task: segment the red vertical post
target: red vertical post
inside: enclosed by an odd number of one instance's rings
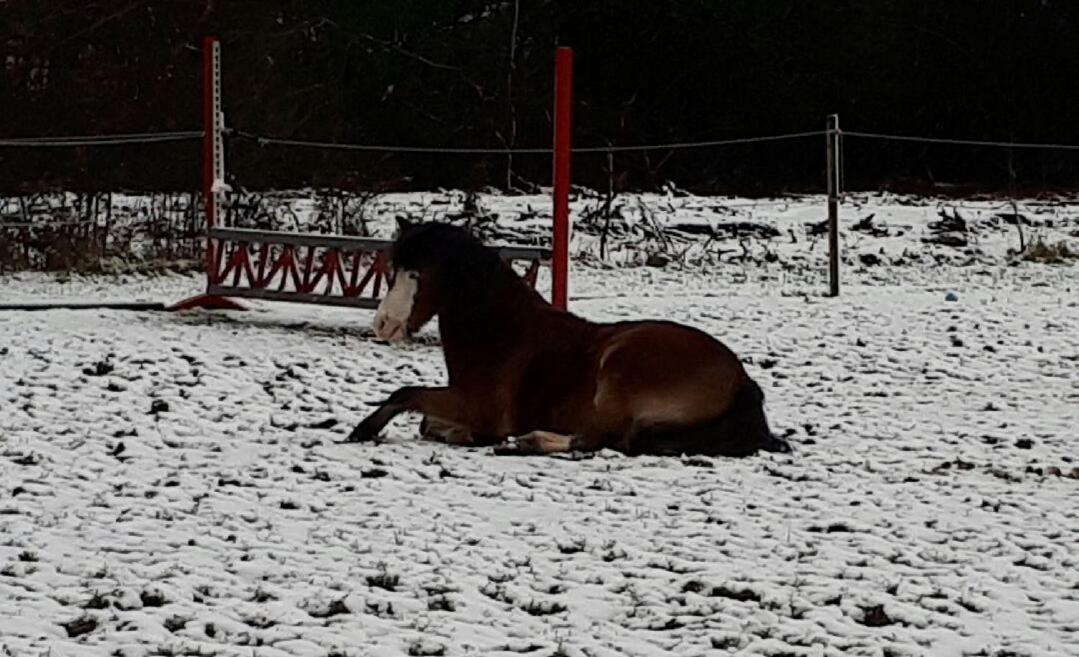
[[[552,305],[564,310],[568,307],[568,297],[569,234],[570,230],[569,213],[569,195],[571,180],[573,49],[561,46],[556,52],[556,65],[554,131],[553,214]]]

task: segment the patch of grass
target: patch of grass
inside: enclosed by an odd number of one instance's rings
[[[367,585],[374,588],[380,588],[391,592],[395,591],[400,582],[400,578],[398,575],[389,573],[384,565],[379,567],[379,572],[374,575],[366,576]]]
[[[1060,264],[1079,258],[1079,251],[1074,251],[1062,240],[1054,244],[1045,242],[1042,238],[1037,238],[1029,244],[1018,256],[1023,261],[1045,264]]]

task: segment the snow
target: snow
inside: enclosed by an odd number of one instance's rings
[[[40,311],[0,313],[0,655],[705,655],[1079,655],[1079,375],[1079,272],[1074,265],[1007,264],[1006,249],[1017,242],[1014,225],[991,226],[991,210],[982,212],[976,254],[922,241],[941,208],[883,196],[864,200],[852,217],[874,212],[882,225],[909,225],[903,235],[844,234],[849,254],[885,251],[882,265],[850,264],[840,299],[823,298],[821,239],[805,235],[804,224],[822,218],[812,199],[782,211],[757,207],[746,220],[794,229],[798,241],[749,242],[749,256],[709,253],[732,240],[680,242],[699,251],[662,267],[605,267],[595,261],[596,236],[583,228],[576,233],[572,308],[593,320],[660,317],[691,323],[723,339],[741,356],[768,396],[768,413],[778,433],[790,431],[796,453],[744,459],[628,458],[609,451],[585,458],[518,458],[418,441],[415,418],[395,422],[382,445],[338,444],[370,407],[401,384],[440,384],[445,376],[433,328],[408,347],[389,347],[371,339],[370,312],[266,302],[247,312],[161,313]],[[192,275],[67,278],[22,273],[0,279],[0,301],[67,298],[171,301],[200,291]],[[1057,205],[1039,216],[1055,222],[1038,228],[1049,240],[1067,239],[1078,226],[1075,206]],[[639,262],[647,239],[627,228],[612,249],[623,262]],[[691,197],[656,218],[668,226],[720,201]],[[513,198],[485,199],[509,226]],[[697,220],[719,224],[724,215],[700,211]]]

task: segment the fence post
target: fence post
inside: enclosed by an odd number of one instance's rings
[[[569,219],[569,195],[571,180],[572,118],[572,93],[573,49],[566,47],[559,47],[556,52],[555,107],[554,118],[553,207],[552,300],[552,305],[565,310],[568,304],[568,272],[570,224]]]
[[[840,289],[838,211],[840,187],[840,160],[841,155],[839,139],[839,119],[838,114],[833,114],[828,117],[826,134],[827,144],[828,241],[829,255],[829,296],[838,297]]]

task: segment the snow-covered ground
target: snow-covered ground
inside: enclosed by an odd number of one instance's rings
[[[797,452],[742,460],[637,458],[604,452],[590,458],[517,458],[417,441],[415,419],[394,423],[383,445],[338,444],[373,402],[402,384],[440,383],[444,373],[434,330],[409,347],[393,348],[371,340],[369,312],[261,303],[248,312],[179,314],[106,311],[0,313],[0,656],[45,655],[688,655],[1079,655],[1079,266],[1007,263],[1006,248],[1018,246],[1015,227],[985,211],[959,210],[970,223],[985,223],[964,248],[925,242],[940,206],[868,198],[851,216],[874,214],[888,234],[846,230],[848,284],[841,299],[822,298],[822,241],[804,227],[823,218],[815,202],[774,216],[762,207],[747,219],[780,232],[731,256],[708,249],[745,238],[679,242],[704,254],[698,261],[670,244],[665,267],[606,267],[595,263],[598,236],[579,231],[572,309],[595,320],[659,316],[694,324],[723,339],[742,356],[768,395],[768,410],[778,433],[790,431]],[[58,279],[48,274],[0,277],[0,301],[70,298],[173,300],[199,291],[194,276]],[[1047,209],[1030,231],[1075,243],[1077,206]],[[617,249],[631,263],[648,251],[628,223]],[[718,210],[697,220],[717,226],[725,216]]]

